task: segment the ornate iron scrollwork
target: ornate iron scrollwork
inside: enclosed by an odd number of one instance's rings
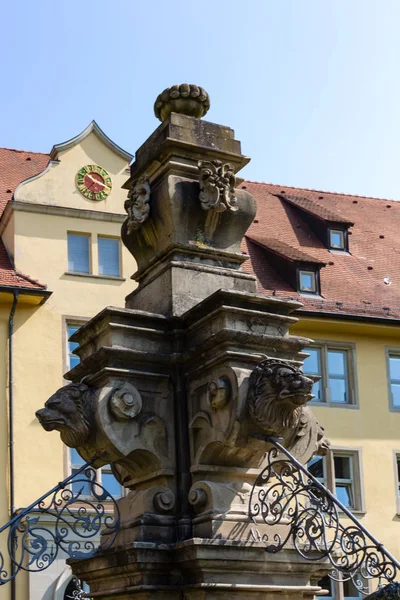
[[[21,570],[35,572],[44,570],[52,564],[61,550],[70,558],[79,559],[91,557],[99,551],[110,547],[116,538],[120,524],[119,508],[111,495],[96,479],[96,472],[91,466],[91,461],[60,483],[34,503],[14,516],[7,524],[0,528],[0,534],[8,530],[7,546],[11,567],[6,564],[7,558],[0,552],[0,587],[15,578]]]
[[[386,583],[394,581],[400,570],[400,564],[384,547],[325,486],[319,481],[272,436],[265,439],[274,445],[267,455],[267,465],[259,475],[252,489],[249,504],[249,515],[254,524],[253,537],[258,541],[264,543],[267,552],[277,553],[287,545],[293,546],[303,558],[314,561],[328,559],[333,567],[328,576],[337,581],[345,581],[351,579],[360,592],[370,593],[364,583],[369,579],[377,579]],[[339,509],[351,520],[352,525],[343,525],[339,518]],[[272,535],[258,530],[257,523],[262,523],[271,528]],[[273,527],[280,525],[280,533],[274,533]]]

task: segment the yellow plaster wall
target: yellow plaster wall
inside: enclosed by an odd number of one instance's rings
[[[67,275],[67,231],[77,231],[90,233],[95,241],[97,234],[119,235],[120,224],[49,215],[26,213],[18,211],[15,216],[16,262],[20,270],[44,282],[53,293],[44,305],[36,308],[21,306],[16,311],[14,340],[15,356],[14,370],[15,376],[15,459],[18,466],[18,476],[16,482],[16,496],[19,504],[26,505],[59,479],[64,472],[64,457],[63,448],[57,433],[45,434],[33,414],[55,390],[62,385],[63,363],[67,340],[63,337],[65,317],[89,319],[108,305],[124,306],[124,298],[135,287],[130,277],[135,268],[134,260],[126,250],[122,249],[122,271],[125,281]],[[93,261],[97,265],[96,249],[94,246]],[[35,477],[30,476],[35,468]],[[31,485],[24,485],[28,479]]]
[[[121,244],[121,273],[124,280],[101,277],[67,275],[68,263],[67,231],[91,234],[92,274],[98,275],[97,235],[120,236],[121,223],[88,218],[84,211],[78,217],[16,210],[12,217],[13,236],[9,236],[11,245],[13,239],[15,250],[15,264],[17,269],[46,285],[53,293],[43,306],[18,305],[15,320],[14,346],[15,454],[16,474],[15,483],[16,505],[26,506],[67,474],[66,452],[57,433],[45,433],[35,418],[35,412],[63,383],[67,347],[65,325],[66,319],[88,319],[108,305],[124,306],[124,297],[136,287],[130,276],[136,269],[135,260]],[[59,163],[53,164],[45,174],[22,185],[16,195],[17,200],[39,204],[48,204],[70,208],[123,214],[126,191],[120,188],[127,178],[127,162],[102,142],[95,134],[91,133],[81,142],[59,154]],[[97,202],[86,200],[75,187],[75,173],[85,164],[97,164],[105,168],[113,178],[113,189],[108,199]]]
[[[396,556],[400,557],[400,519],[396,513],[396,484],[394,458],[394,451],[400,452],[400,412],[389,411],[388,378],[385,347],[400,347],[400,328],[349,322],[314,320],[301,321],[292,329],[292,333],[318,340],[351,342],[355,344],[358,396],[359,409],[321,406],[313,406],[313,410],[325,429],[334,446],[350,448],[361,448],[362,478],[366,514],[360,517],[365,526]]]
[[[19,187],[15,195],[16,200],[57,206],[64,206],[81,209],[107,212],[124,213],[123,203],[126,197],[126,191],[121,190],[121,186],[128,178],[129,174],[127,170],[128,165],[125,159],[115,153],[98,138],[93,131],[79,144],[59,153],[58,162],[54,162],[44,174]],[[106,169],[112,178],[112,191],[105,200],[97,201],[87,200],[77,189],[75,183],[75,177],[78,170],[88,164],[98,165]]]

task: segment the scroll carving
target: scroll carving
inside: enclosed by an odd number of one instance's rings
[[[208,210],[212,209],[218,213],[228,210],[235,213],[238,209],[237,199],[235,195],[235,176],[233,166],[228,163],[223,164],[219,159],[213,161],[199,161],[198,166],[200,173],[199,181],[200,187],[200,199],[201,205],[204,210]]]
[[[150,192],[149,176],[145,174],[137,180],[132,188],[129,192],[128,197],[124,204],[124,207],[128,215],[127,224],[127,230],[129,234],[140,228],[144,222],[148,219],[150,212]]]
[[[140,393],[132,384],[125,382],[121,388],[114,390],[110,399],[110,410],[117,420],[127,420],[135,418],[142,410],[142,399]]]

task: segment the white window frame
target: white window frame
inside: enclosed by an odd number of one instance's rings
[[[400,406],[395,406],[393,400],[392,385],[393,381],[391,377],[390,367],[390,363],[389,359],[392,357],[400,357],[400,347],[385,347],[386,360],[387,372],[388,390],[389,402],[389,407],[390,411],[395,412],[400,412]],[[396,383],[400,381],[398,380],[394,380]]]
[[[362,459],[362,452],[361,448],[336,447],[331,447],[326,456],[321,457],[324,465],[324,473],[326,477],[324,484],[332,493],[336,495],[336,480],[334,466],[334,457],[349,457],[351,460],[351,478],[350,483],[352,487],[352,491],[354,500],[354,507],[347,509],[351,512],[365,514],[365,508],[363,484]],[[349,480],[339,480],[340,482],[344,481],[347,483]]]
[[[353,343],[322,340],[314,340],[314,343],[310,344],[309,349],[316,349],[320,351],[320,362],[321,374],[308,373],[312,376],[320,376],[320,382],[322,394],[322,400],[312,399],[310,403],[316,406],[329,406],[329,407],[358,409],[357,377],[356,362],[356,345]],[[346,384],[349,401],[345,403],[331,402],[331,394],[329,386],[328,355],[328,350],[345,352],[346,376]]]

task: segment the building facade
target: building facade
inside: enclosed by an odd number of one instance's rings
[[[303,369],[318,380],[314,387],[313,409],[333,444],[328,456],[314,458],[309,467],[395,556],[400,556],[400,285],[398,275],[400,260],[397,232],[400,228],[400,202],[281,187],[244,181],[241,185],[256,197],[258,212],[241,249],[251,257],[243,267],[257,276],[259,293],[284,298],[295,298],[304,303],[292,332],[313,339]],[[63,374],[78,361],[69,337],[79,326],[108,305],[122,306],[134,285],[129,279],[136,267],[132,257],[119,241],[126,193],[121,187],[129,176],[127,168],[132,157],[113,143],[93,121],[83,133],[45,154],[0,150],[0,217],[0,319],[4,361],[1,368],[1,434],[0,469],[3,484],[0,494],[0,523],[5,523],[14,509],[27,505],[82,464],[79,456],[62,445],[57,434],[45,436],[33,414],[63,382]],[[41,574],[18,574],[15,597],[22,600],[63,600],[70,576],[62,558]],[[341,600],[358,596],[351,584],[331,585],[326,595]],[[116,497],[123,492],[106,466],[97,476]],[[10,585],[0,588],[0,598],[13,598]]]
[[[132,156],[115,145],[93,121],[86,130],[70,141],[54,146],[49,155],[4,150],[0,151],[2,165],[1,270],[0,274],[2,338],[4,356],[11,355],[2,367],[1,390],[2,431],[1,440],[0,470],[3,483],[0,502],[0,523],[7,523],[11,511],[28,505],[72,471],[81,461],[77,454],[64,447],[56,435],[46,436],[33,414],[53,392],[63,384],[63,375],[73,364],[72,347],[67,338],[77,327],[108,305],[123,306],[125,296],[133,289],[129,278],[135,270],[135,261],[120,242],[120,229],[124,216],[126,193],[121,187],[128,177],[127,169]],[[69,575],[68,569],[57,579],[66,566],[61,558],[49,570],[32,574],[20,573],[16,579],[16,598],[42,599],[63,598]],[[103,469],[99,476],[110,490],[118,495],[121,491],[109,469]],[[11,598],[11,583],[0,589],[0,598]],[[9,326],[11,310],[14,314],[10,345]],[[9,456],[10,443],[12,447],[12,463]],[[11,381],[9,370],[10,360],[12,366]]]

